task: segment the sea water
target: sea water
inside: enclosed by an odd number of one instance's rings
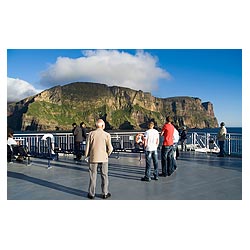
[[[209,128],[199,129],[195,128],[193,129],[189,129],[188,132],[198,132],[207,133],[211,133],[213,134],[218,132],[219,131],[219,127],[217,128]],[[242,134],[242,127],[226,127],[227,131],[227,133],[234,134]]]

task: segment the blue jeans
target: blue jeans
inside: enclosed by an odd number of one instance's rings
[[[154,170],[153,174],[155,176],[153,177],[158,177],[158,155],[157,150],[153,151],[145,151],[146,164],[145,177],[149,179],[152,177],[150,177],[151,175],[151,160],[153,160]]]
[[[226,155],[225,154],[224,147],[224,141],[218,141],[220,149],[219,155],[222,156]]]
[[[173,145],[169,146],[162,146],[161,153],[162,172],[163,177],[164,176],[168,176],[170,175],[174,172],[173,155]]]

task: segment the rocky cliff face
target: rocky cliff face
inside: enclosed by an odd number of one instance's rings
[[[27,98],[17,103],[8,104],[8,125],[15,130],[33,130],[37,131],[44,130],[71,130],[71,124],[74,122],[79,123],[83,120],[90,129],[94,127],[95,120],[101,117],[105,120],[108,129],[142,129],[146,128],[146,124],[149,120],[153,119],[160,128],[164,124],[166,115],[172,116],[176,124],[180,126],[185,125],[191,128],[217,127],[218,123],[213,110],[213,106],[211,102],[202,103],[199,98],[186,97],[156,98],[149,93],[115,86],[109,88],[107,85],[95,83],[82,83],[78,82],[62,86],[57,86],[44,91],[33,97]]]

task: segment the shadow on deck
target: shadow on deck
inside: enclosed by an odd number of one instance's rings
[[[177,160],[178,168],[176,172],[169,177],[160,177],[159,181],[143,182],[139,179],[144,176],[145,166],[144,154],[139,162],[139,154],[129,153],[120,153],[120,158],[116,159],[115,155],[111,156],[109,162],[109,189],[112,194],[111,200],[242,200],[242,159],[230,157],[219,158],[214,154],[199,153],[191,151],[189,152],[181,152],[180,158]],[[52,169],[47,169],[48,163],[47,159],[32,158],[32,165],[28,166],[18,163],[8,164],[7,195],[8,200],[86,200],[87,198],[89,180],[88,167],[87,162],[75,163],[72,156],[61,156],[58,161],[51,161]],[[100,200],[101,188],[101,179],[99,174],[97,179],[96,200]],[[159,160],[159,172],[161,172],[161,164]]]

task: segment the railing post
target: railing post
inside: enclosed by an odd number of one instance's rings
[[[39,152],[37,152],[39,156],[40,154],[40,149],[38,136],[37,134],[36,139],[36,143],[35,152],[37,151]]]
[[[197,137],[196,139],[197,133],[194,132],[193,134],[194,140],[193,138],[194,142],[194,147],[197,147],[195,146],[196,144]]]
[[[65,141],[66,145],[65,151],[66,149],[66,151],[70,149],[70,144],[69,140],[70,142],[69,137],[69,133],[66,137],[66,143]]]
[[[230,156],[231,152],[231,138],[229,133],[228,135],[228,153]]]
[[[124,149],[123,138],[122,136],[121,139],[121,148]]]
[[[209,143],[210,137],[210,133],[207,133],[206,136],[206,148],[210,149],[209,148]]]

